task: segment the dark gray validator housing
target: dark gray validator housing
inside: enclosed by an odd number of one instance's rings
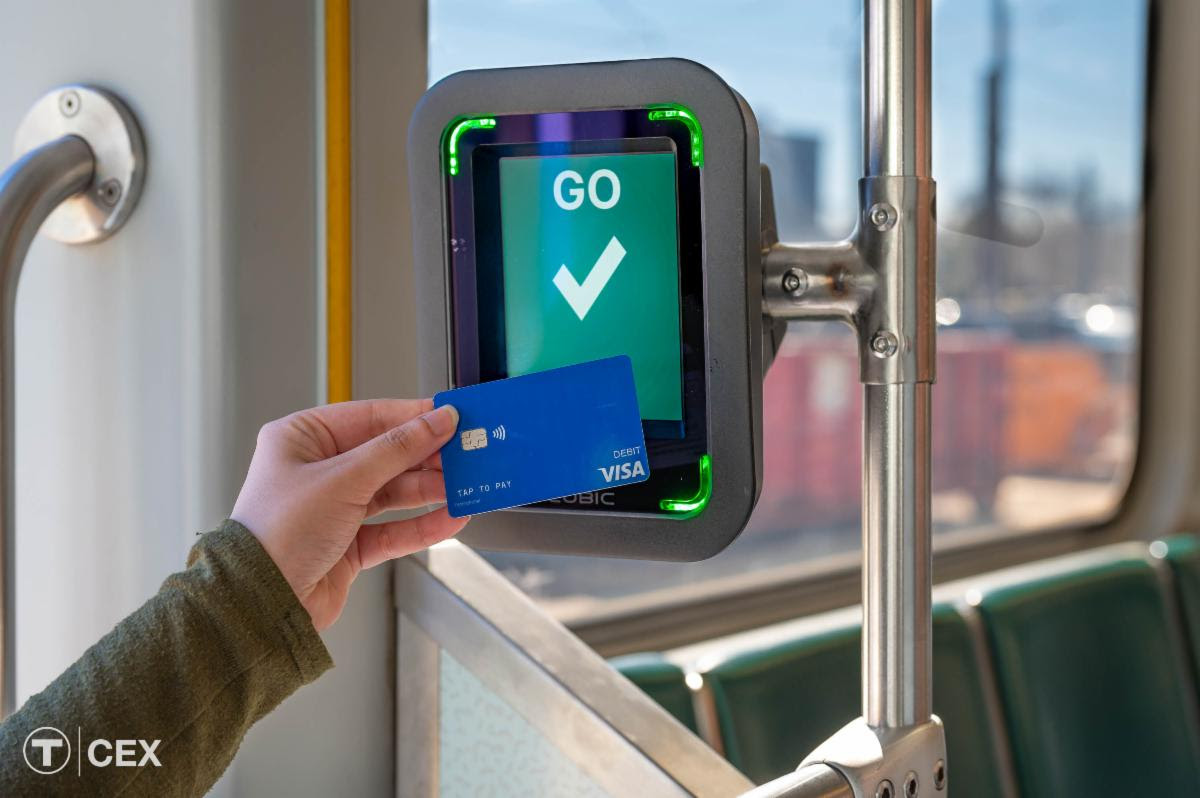
[[[704,322],[707,365],[707,431],[713,478],[712,496],[702,513],[686,519],[596,509],[590,512],[522,508],[491,513],[474,518],[461,537],[471,545],[488,549],[668,560],[698,560],[713,556],[730,543],[747,524],[762,486],[762,397],[763,361],[759,138],[754,114],[738,93],[707,67],[682,59],[647,60],[467,71],[451,75],[429,89],[414,111],[408,139],[418,315],[420,391],[426,396],[451,387],[452,363],[446,182],[441,155],[443,130],[455,117],[636,108],[672,103],[688,107],[700,122],[704,140],[704,164],[701,171]]]

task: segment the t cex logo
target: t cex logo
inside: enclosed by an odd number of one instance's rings
[[[71,759],[71,746],[70,741],[63,732],[54,727],[39,727],[29,734],[24,743],[24,752],[25,761],[30,768],[39,773],[47,775],[60,772]]]
[[[156,751],[162,740],[124,739],[109,740],[102,737],[90,741],[86,749],[87,762],[95,768],[118,767],[162,767]],[[45,726],[36,729],[28,735],[24,743],[23,752],[26,764],[35,772],[47,775],[58,773],[71,761],[73,753],[82,757],[82,751],[74,751],[69,737],[57,728]],[[76,742],[82,747],[81,730],[77,727]],[[82,770],[83,762],[81,758],[77,766],[77,772]]]

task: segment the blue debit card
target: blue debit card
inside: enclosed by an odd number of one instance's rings
[[[452,404],[461,416],[455,436],[441,451],[449,515],[460,517],[646,480],[649,470],[630,357],[619,356],[436,393],[434,406]]]

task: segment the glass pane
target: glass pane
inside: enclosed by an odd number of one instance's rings
[[[557,746],[557,741],[546,737],[513,707],[489,688],[444,649],[439,654],[439,714],[438,747],[439,798],[475,798],[482,795],[502,796],[567,795],[581,798],[613,798]]]
[[[1125,488],[1135,449],[1139,257],[1147,10],[1144,0],[941,0],[934,3],[934,164],[939,206],[939,360],[934,417],[934,516],[936,535],[1005,534],[1094,519],[1113,511]],[[839,239],[853,228],[860,171],[860,2],[600,2],[536,0],[430,0],[430,82],[459,69],[678,55],[708,64],[745,96],[760,120],[763,159],[772,169],[782,238],[796,240]],[[843,327],[799,325],[792,328],[765,382],[765,488],[750,527],[724,554],[699,564],[612,563],[574,558],[491,554],[495,563],[566,618],[580,617],[619,600],[709,584],[759,583],[826,555],[855,552],[859,544],[861,400],[852,337]]]

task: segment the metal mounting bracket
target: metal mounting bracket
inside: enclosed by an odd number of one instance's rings
[[[870,727],[862,717],[856,719],[837,732],[816,749],[803,761],[798,770],[811,765],[824,764],[839,772],[845,779],[856,798],[916,798],[945,795],[947,783],[947,774],[944,731],[940,719],[933,715],[926,723],[900,728]]]
[[[14,159],[67,135],[82,139],[91,149],[95,168],[90,185],[83,191],[63,201],[47,218],[38,232],[61,243],[78,244],[100,241],[119,229],[135,208],[144,182],[146,160],[144,142],[137,122],[123,102],[105,90],[83,85],[65,85],[49,91],[37,100],[19,125],[15,136]]]
[[[847,239],[833,243],[791,244],[778,242],[771,180],[765,165],[762,182],[763,250],[763,313],[774,325],[795,320],[837,320],[852,326],[858,339],[861,382],[870,386],[935,381],[935,347],[933,325],[922,321],[933,318],[934,290],[934,180],[912,176],[875,176],[860,180],[860,218],[856,229]],[[915,266],[915,280],[905,278],[899,264]]]

